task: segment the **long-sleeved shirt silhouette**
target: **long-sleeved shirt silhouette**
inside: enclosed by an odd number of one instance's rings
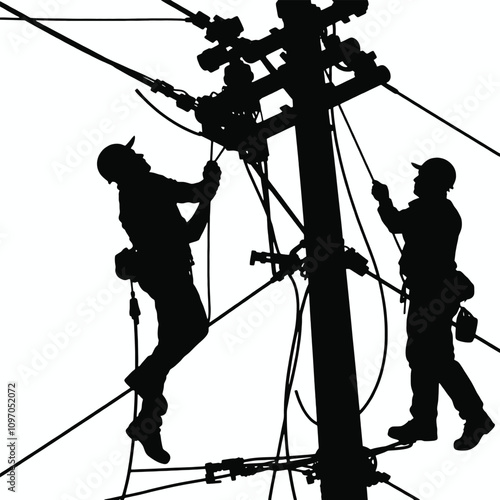
[[[456,249],[462,225],[461,217],[451,201],[446,198],[430,199],[419,198],[410,202],[407,209],[397,210],[390,199],[383,202],[378,209],[382,220],[392,234],[402,234],[405,242],[400,261],[400,272],[407,277],[409,286],[413,283],[421,283],[427,280],[440,281],[454,272],[457,266],[455,260]]]
[[[189,242],[193,240],[188,224],[179,211],[177,203],[186,202],[195,202],[196,194],[193,189],[193,185],[176,181],[154,173],[148,173],[137,179],[134,183],[121,186],[119,195],[120,211],[119,218],[135,249],[143,255],[161,257],[162,261],[169,264],[183,266],[190,265],[192,258]]]

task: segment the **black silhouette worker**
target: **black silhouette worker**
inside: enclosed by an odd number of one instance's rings
[[[182,183],[151,172],[151,168],[142,155],[132,149],[134,137],[126,145],[114,144],[107,146],[98,157],[98,171],[109,183],[116,182],[119,192],[120,220],[133,246],[133,252],[129,252],[129,269],[135,268],[132,274],[142,289],[154,299],[158,322],[158,344],[152,353],[133,371],[124,380],[142,399],[142,406],[139,413],[126,430],[131,439],[141,442],[147,455],[161,463],[168,463],[170,456],[163,448],[160,436],[161,417],[167,412],[167,402],[163,395],[164,385],[168,372],[182,360],[208,334],[208,323],[206,314],[198,293],[193,283],[192,270],[193,261],[189,243],[199,239],[207,223],[210,204],[219,186],[221,172],[215,161],[208,162],[204,169],[202,181],[195,184]],[[188,222],[181,215],[176,203],[199,202],[196,212]]]
[[[409,292],[409,304],[407,316],[407,338],[406,355],[411,371],[411,385],[413,396],[410,411],[412,419],[404,425],[390,428],[388,432],[389,436],[402,442],[428,441],[437,440],[437,413],[439,384],[447,392],[460,416],[465,422],[462,436],[453,443],[456,450],[468,450],[477,445],[481,438],[493,428],[494,424],[484,410],[482,401],[465,372],[454,356],[452,321],[460,306],[461,301],[470,297],[467,286],[461,281],[455,260],[455,253],[462,224],[460,215],[447,196],[456,179],[455,169],[448,161],[440,158],[431,158],[420,165],[412,164],[419,171],[414,183],[414,193],[418,198],[409,203],[408,208],[400,211],[395,208],[390,198],[387,186],[375,181],[372,188],[372,194],[379,203],[378,211],[383,222],[392,234],[401,233],[404,239],[404,246],[399,264],[406,288]]]

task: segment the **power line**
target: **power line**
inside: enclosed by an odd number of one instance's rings
[[[398,90],[394,87],[388,84],[382,84],[383,87],[395,94],[401,97],[420,109],[424,111],[438,120],[444,123],[453,129],[481,146],[491,152],[497,156],[500,156],[500,153],[476,138],[461,129],[430,110],[409,97],[404,94]]]
[[[0,1],[0,7],[6,10],[12,14],[45,32],[84,53],[107,64],[141,82],[149,86],[154,85],[154,80],[140,73],[114,61],[81,44],[58,32],[49,27],[42,24],[19,11]]]
[[[395,489],[401,493],[402,493],[410,498],[411,498],[414,500],[419,500],[418,498],[401,488],[395,485],[388,480],[384,480],[383,482],[388,485]]]
[[[41,17],[32,17],[29,18],[35,21],[54,22],[140,22],[144,21],[148,22],[153,21],[159,21],[164,22],[175,21],[190,22],[189,18],[156,18],[152,17],[148,18],[97,18],[93,17],[81,18],[63,18]],[[25,20],[17,17],[0,17],[0,21],[23,21]]]
[[[121,500],[125,498],[129,498],[143,495],[176,487],[189,485],[194,484],[203,483],[207,481],[204,477],[203,479],[199,479],[180,482],[153,488],[146,490],[141,491],[107,499],[108,500]],[[216,477],[215,479],[221,479],[231,477],[231,474],[225,474]]]
[[[191,18],[195,16],[195,14],[182,6],[171,0],[160,0]]]
[[[16,462],[15,467],[16,468],[51,445],[83,424],[88,421],[101,412],[119,400],[132,391],[132,389],[130,388],[125,391],[98,409],[51,440],[43,445],[33,452]],[[0,473],[0,477],[4,475],[12,469],[10,466],[9,468]]]

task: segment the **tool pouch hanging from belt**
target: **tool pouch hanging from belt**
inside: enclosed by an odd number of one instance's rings
[[[138,260],[138,255],[135,249],[125,248],[115,256],[115,270],[116,274],[120,279],[125,280],[131,280],[135,283],[137,281],[138,267],[139,267]]]

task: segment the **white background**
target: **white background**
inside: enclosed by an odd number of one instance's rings
[[[2,435],[6,436],[7,383],[17,382],[18,458],[22,458],[126,389],[123,379],[133,366],[133,326],[128,314],[129,288],[114,276],[114,255],[130,243],[118,222],[117,190],[97,175],[96,156],[104,146],[136,136],[135,150],[143,153],[155,172],[186,182],[197,182],[210,152],[210,142],[181,131],[157,115],[134,92],[138,88],[168,115],[199,131],[195,117],[120,72],[18,21],[0,22],[1,85],[0,284],[2,346],[0,363],[3,404]],[[164,444],[172,456],[171,467],[202,465],[227,458],[272,456],[276,451],[281,423],[284,381],[295,316],[295,300],[290,282],[282,281],[212,327],[209,337],[170,374],[166,387],[170,408],[162,432]],[[342,38],[354,37],[392,71],[390,84],[498,150],[500,99],[498,9],[492,1],[371,0],[368,14],[338,28]],[[376,178],[389,184],[394,203],[402,209],[411,200],[414,174],[407,163],[439,155],[452,161],[459,177],[450,196],[464,219],[457,257],[459,267],[475,281],[477,294],[466,306],[479,320],[478,336],[500,344],[496,319],[499,281],[496,219],[500,173],[498,157],[381,87],[343,105]],[[105,499],[121,494],[127,464],[128,444],[124,431],[133,412],[131,394],[18,468],[16,499]],[[209,74],[199,68],[195,57],[210,46],[202,31],[187,23],[54,23],[50,26],[108,57],[152,77],[162,79],[196,97],[222,89],[222,71]],[[497,500],[500,489],[497,482],[499,432],[496,428],[473,452],[456,452],[451,444],[461,433],[463,424],[445,393],[439,402],[439,440],[379,456],[379,470],[390,474],[392,482],[420,498]],[[223,181],[212,210],[212,311],[214,317],[270,278],[268,266],[249,266],[250,250],[266,251],[266,221],[248,178],[234,151],[220,157]],[[386,291],[390,314],[389,353],[380,389],[361,418],[364,445],[371,448],[390,444],[387,427],[407,422],[410,401],[409,372],[404,355],[404,314],[396,293]],[[377,283],[350,273],[349,278],[360,400],[363,405],[375,384],[383,347],[383,323]],[[377,215],[369,177],[339,118],[342,151],[356,202],[384,277],[399,286],[396,246]],[[16,7],[33,16],[84,17],[183,17],[159,0],[135,1],[18,1]],[[500,423],[499,354],[476,340],[472,344],[456,343],[456,354],[473,381],[493,419]],[[190,0],[188,9],[226,17],[240,16],[247,38],[259,39],[281,24],[272,1],[264,0]],[[265,474],[214,485],[193,485],[152,494],[148,498],[240,500],[266,499],[271,475]],[[270,140],[270,177],[297,214],[301,210],[293,130]],[[293,397],[290,409],[290,441],[293,454],[314,453],[317,448],[316,428],[306,419]],[[309,412],[315,415],[308,313],[295,386]],[[141,359],[155,346],[157,321],[151,299],[139,289]],[[204,471],[134,474],[128,492],[202,477]],[[278,206],[272,205],[281,249],[286,252],[300,240],[300,234]],[[368,256],[342,187],[340,192],[346,243]],[[206,236],[193,246],[196,284],[206,305]],[[308,485],[300,474],[294,478],[299,498],[320,499],[319,484]],[[402,494],[386,485],[369,487],[369,500],[405,498]],[[264,116],[270,116],[291,100],[280,92],[263,101]],[[292,498],[286,473],[280,474],[273,499]],[[155,467],[138,446],[134,467]],[[343,411],[332,381],[331,396],[335,411]],[[7,480],[1,478],[0,497],[9,498]],[[267,74],[258,63],[253,67],[256,78]],[[6,437],[0,461],[7,468]],[[336,478],[340,490],[353,478]],[[332,343],[332,364],[341,355]],[[330,451],[341,460],[341,448]]]

